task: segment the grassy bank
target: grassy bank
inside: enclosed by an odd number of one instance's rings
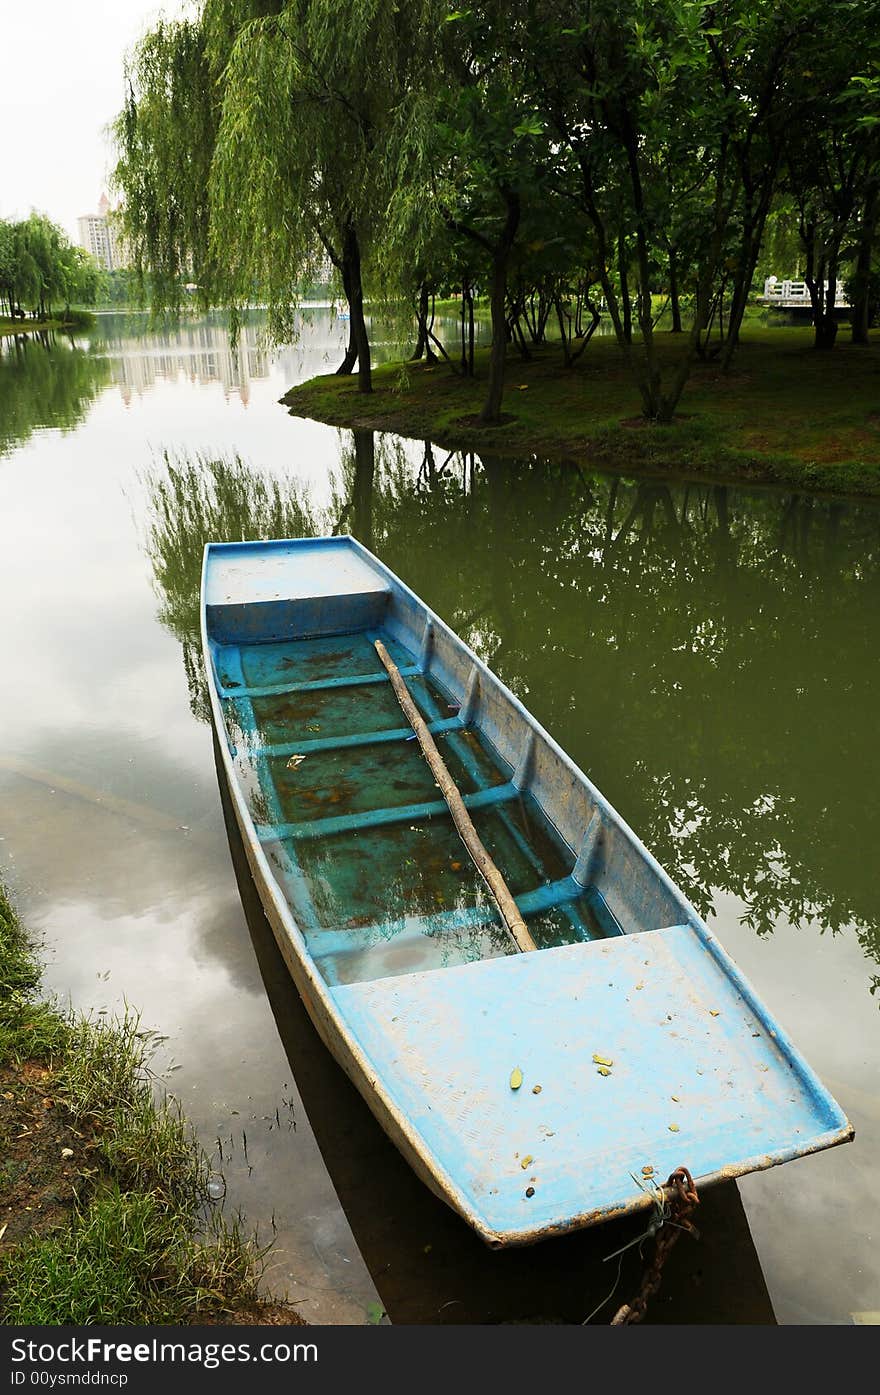
[[[297,1323],[302,1321],[284,1305],[260,1301],[258,1290],[262,1254],[245,1236],[239,1221],[227,1222],[208,1200],[209,1161],[174,1102],[156,1100],[148,1065],[154,1039],[130,1012],[119,1021],[89,1020],[63,1013],[39,994],[39,964],[14,911],[0,886],[0,1321],[7,1324],[82,1324]]]
[[[40,321],[32,319],[20,320],[0,316],[0,336],[9,336],[50,331],[83,329],[94,323],[94,316],[90,311],[72,310],[68,316]]]
[[[636,390],[613,338],[594,339],[573,369],[565,370],[558,346],[543,346],[527,361],[511,350],[508,363],[503,425],[485,428],[476,421],[484,397],[488,350],[478,351],[474,381],[455,376],[447,364],[385,364],[375,370],[373,395],[358,394],[356,379],[324,375],[293,388],[283,399],[293,413],[336,425],[393,431],[448,447],[511,455],[537,454],[566,458],[583,466],[641,473],[780,483],[800,489],[880,496],[880,352],[852,346],[844,336],[831,354],[817,354],[812,348],[811,328],[749,328],[730,373],[724,374],[715,364],[695,364],[676,422],[663,428],[642,420]],[[658,334],[659,352],[669,359],[682,351],[678,336]]]

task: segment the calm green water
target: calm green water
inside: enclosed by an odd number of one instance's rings
[[[722,1283],[749,1285],[760,1262],[779,1321],[842,1322],[880,1307],[874,1164],[880,1145],[880,918],[874,884],[880,819],[877,719],[880,641],[880,509],[868,504],[718,486],[630,481],[540,462],[464,457],[418,442],[341,432],[291,418],[276,400],[296,380],[336,366],[345,330],[318,309],[305,317],[299,343],[267,355],[252,324],[235,355],[219,318],[153,335],[141,317],[108,317],[78,342],[0,344],[0,597],[8,666],[0,700],[0,866],[29,922],[45,936],[50,984],[80,1007],[112,1010],[128,999],[169,1036],[159,1064],[226,1172],[232,1200],[279,1237],[270,1273],[315,1321],[361,1321],[377,1301],[397,1320],[453,1321],[536,1315],[571,1321],[594,1304],[556,1295],[554,1271],[579,1265],[578,1252],[545,1244],[529,1257],[527,1309],[517,1312],[508,1257],[476,1258],[454,1223],[440,1243],[424,1239],[436,1215],[409,1184],[296,1019],[297,1006],[253,915],[232,873],[214,765],[197,641],[200,552],[205,539],[350,530],[367,543],[489,662],[616,806],[694,902],[856,1124],[856,1143],[740,1182],[749,1230],[715,1245],[707,1221],[697,1280],[675,1283],[666,1320],[743,1320]],[[395,1311],[388,1293],[406,1271],[408,1304]],[[341,1138],[321,1114],[349,1114]],[[481,1299],[467,1297],[470,1271],[480,1274]],[[381,1199],[393,1173],[396,1199]]]

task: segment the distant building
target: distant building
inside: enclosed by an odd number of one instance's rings
[[[97,213],[81,216],[78,220],[80,245],[93,256],[100,266],[106,270],[114,270],[127,267],[130,262],[123,243],[114,223],[110,204],[106,194],[102,194]]]

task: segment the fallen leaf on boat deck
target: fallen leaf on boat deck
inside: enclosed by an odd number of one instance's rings
[[[641,1172],[644,1177],[649,1177],[654,1175],[654,1170],[653,1166],[647,1165],[642,1167]]]
[[[511,1090],[516,1090],[520,1088],[523,1082],[523,1074],[521,1069],[517,1067],[512,1071],[509,1082]]]
[[[536,1095],[541,1093],[542,1087],[540,1084],[536,1084],[532,1089],[532,1093]]]
[[[716,1017],[720,1015],[720,1011],[718,1010],[710,1010],[710,1015],[714,1017]]]
[[[597,1073],[605,1077],[610,1076],[612,1072],[608,1067],[604,1066],[598,1066]]]
[[[672,1124],[668,1126],[669,1131],[676,1132],[680,1131],[678,1124]]]
[[[302,754],[293,754],[287,762],[287,769],[295,769],[307,758]]]
[[[533,1155],[527,1154],[521,1161],[520,1165],[523,1170],[526,1170],[529,1165],[533,1162]]]
[[[594,1053],[592,1059],[595,1064],[602,1066],[611,1067],[613,1064],[613,1060]]]

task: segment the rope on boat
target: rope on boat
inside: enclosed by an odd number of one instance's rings
[[[537,948],[504,878],[481,841],[457,787],[397,668],[381,640],[375,639],[374,645],[378,655],[389,676],[395,694],[416,735],[423,753],[449,808],[456,828],[471,858],[490,890],[516,948],[523,953]]]
[[[638,1292],[631,1303],[622,1305],[611,1321],[611,1325],[626,1325],[640,1322],[645,1315],[648,1301],[659,1291],[663,1268],[669,1253],[684,1231],[699,1239],[699,1232],[688,1217],[699,1204],[699,1197],[692,1176],[686,1167],[680,1166],[671,1173],[662,1192],[662,1199],[655,1200],[656,1212],[648,1232],[654,1239],[654,1255],[645,1272]]]

